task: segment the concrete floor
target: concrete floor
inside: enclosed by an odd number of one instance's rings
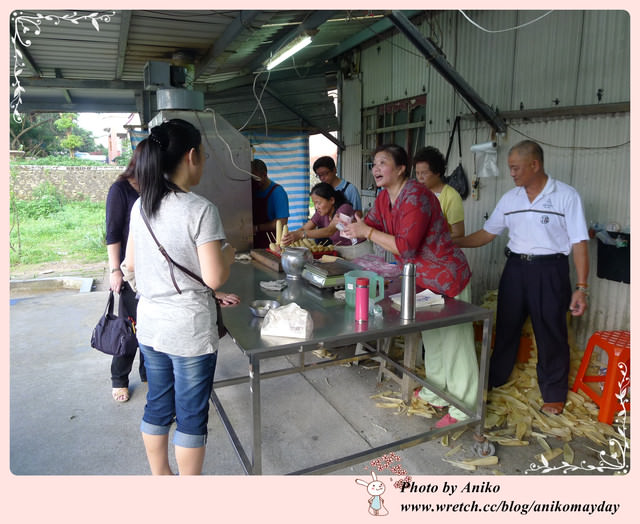
[[[111,399],[109,357],[91,348],[89,342],[91,331],[106,306],[107,290],[91,292],[52,292],[12,297],[10,309],[10,471],[16,475],[148,475],[149,470],[139,429],[145,398],[146,387],[134,371],[130,378],[131,400],[120,405]],[[391,410],[376,407],[370,396],[380,391],[376,383],[377,370],[363,365],[331,367],[262,381],[263,417],[263,474],[283,474],[381,445],[395,439],[408,437],[429,428],[437,420],[393,414]],[[438,439],[396,452],[400,465],[408,475],[522,475],[535,462],[534,456],[542,451],[537,445],[522,447],[498,447],[499,465],[465,471],[445,461],[473,457],[473,429],[468,429],[456,442],[450,440],[446,446]],[[242,475],[243,470],[215,408],[211,407],[204,475]],[[217,390],[243,442],[248,441],[248,385],[242,384]],[[221,345],[216,380],[247,373],[247,360],[228,336]],[[575,463],[597,464],[599,451],[591,441],[576,439],[570,443],[576,454]],[[340,475],[368,475],[369,460],[334,472]],[[264,362],[263,370],[292,365],[285,357]],[[460,443],[463,447],[449,458],[444,455]],[[382,388],[397,390],[396,385],[386,381]]]

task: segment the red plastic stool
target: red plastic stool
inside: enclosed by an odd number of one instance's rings
[[[630,331],[597,331],[590,338],[588,343],[572,389],[575,393],[581,390],[589,396],[600,408],[598,420],[611,425],[615,414],[622,410],[620,399],[615,396],[628,388],[629,383],[630,343]],[[605,375],[586,375],[593,351],[596,346],[606,351],[608,358],[607,370]],[[603,382],[602,394],[598,393],[586,383]],[[619,367],[621,363],[625,364],[627,372],[626,377]],[[626,400],[623,407],[628,411],[631,404]]]

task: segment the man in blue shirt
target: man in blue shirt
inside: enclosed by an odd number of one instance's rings
[[[362,206],[359,192],[356,187],[348,182],[337,177],[337,169],[333,158],[329,156],[321,156],[313,163],[313,170],[320,181],[330,184],[336,191],[341,191],[344,195],[348,203],[350,203],[358,217],[362,218]]]
[[[289,213],[289,204],[287,194],[283,187],[269,179],[267,175],[267,166],[262,160],[254,159],[251,163],[251,173],[259,179],[252,178],[252,189],[253,199],[252,203],[253,217],[254,248],[268,248],[270,241],[268,231],[275,239],[276,222],[279,218],[284,226],[288,221]]]

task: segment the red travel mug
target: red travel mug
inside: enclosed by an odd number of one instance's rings
[[[355,321],[361,323],[368,322],[369,285],[369,278],[356,278],[355,305]]]

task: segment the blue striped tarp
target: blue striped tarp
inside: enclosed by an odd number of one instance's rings
[[[136,146],[143,140],[149,136],[149,132],[146,130],[138,130],[130,128],[128,131],[132,150],[135,150]]]
[[[268,175],[270,179],[283,186],[288,195],[290,216],[288,223],[291,230],[299,229],[309,219],[309,141],[307,135],[294,135],[281,132],[270,132],[268,136],[256,134],[246,134],[252,146],[254,157],[264,161],[268,170]]]

